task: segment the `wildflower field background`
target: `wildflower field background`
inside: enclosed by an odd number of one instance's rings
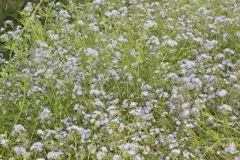
[[[175,159],[240,160],[240,44],[240,0],[84,0],[80,1],[70,0],[62,1],[42,0],[38,3],[27,3],[21,13],[20,25],[14,26],[13,21],[6,21],[5,26],[0,29],[0,41],[10,53],[9,58],[4,58],[4,53],[0,53],[0,159],[18,160],[25,159],[50,160],[54,159],[99,160],[153,160],[157,159],[170,160]],[[10,31],[5,27],[13,27]]]

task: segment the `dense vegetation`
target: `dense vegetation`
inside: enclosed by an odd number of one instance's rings
[[[28,3],[21,13],[22,18],[18,21],[22,24],[11,31],[2,29],[0,39],[4,46],[12,53],[9,59],[0,58],[0,154],[3,159],[106,159],[121,160],[188,159],[240,159],[240,53],[240,2],[236,0],[107,0],[80,1],[68,0],[63,3],[55,1],[42,0],[39,4]],[[6,26],[11,26],[13,22],[7,21]]]
[[[9,19],[14,20],[12,19],[16,19],[20,16],[18,16],[18,11],[20,11],[23,6],[25,2],[28,2],[25,0],[0,0],[0,26],[2,26],[4,21],[4,20]]]

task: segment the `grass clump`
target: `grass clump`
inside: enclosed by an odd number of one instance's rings
[[[239,125],[240,101],[240,85],[239,81],[240,75],[239,47],[240,35],[239,26],[240,20],[239,13],[240,7],[238,1],[226,1],[222,0],[208,1],[165,0],[161,1],[136,0],[126,1],[97,0],[91,1],[66,1],[65,3],[43,0],[38,4],[32,6],[30,2],[22,12],[23,17],[20,21],[24,27],[19,26],[13,31],[3,32],[0,39],[10,51],[15,54],[8,60],[1,58],[0,91],[0,122],[1,143],[0,154],[2,158],[23,159],[112,159],[116,160],[129,159],[239,159],[240,130]]]

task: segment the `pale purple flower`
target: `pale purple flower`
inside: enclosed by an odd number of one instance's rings
[[[219,110],[224,110],[232,112],[230,111],[232,111],[232,107],[230,105],[224,104],[219,106],[218,107]]]
[[[225,151],[231,153],[232,154],[236,154],[237,152],[236,146],[235,145],[233,141],[226,149],[225,147]]]
[[[40,119],[43,121],[48,119],[51,118],[52,114],[50,110],[47,108],[45,108],[40,114]]]
[[[14,152],[18,155],[22,155],[26,153],[26,149],[24,147],[20,146],[15,146],[13,149]]]
[[[207,40],[206,46],[208,50],[211,50],[217,47],[218,41],[214,40]]]
[[[15,135],[16,134],[20,134],[25,132],[27,130],[24,128],[25,127],[20,124],[18,124],[14,126],[14,130],[13,134]]]
[[[62,154],[63,156],[63,153],[61,152],[50,151],[52,152],[48,152],[47,157],[48,160],[53,160],[61,157]]]
[[[86,55],[89,56],[94,56],[94,57],[98,56],[98,52],[94,49],[90,48],[87,48],[87,50]]]
[[[227,90],[223,89],[218,91],[217,92],[216,94],[220,97],[224,97],[228,94]]]
[[[97,158],[98,160],[102,160],[104,157],[105,156],[105,152],[101,152],[103,151],[97,153]]]
[[[164,44],[169,45],[167,46],[173,47],[177,46],[178,43],[174,40],[169,39],[165,41],[164,40]]]
[[[32,145],[30,148],[31,152],[33,150],[39,151],[37,152],[42,152],[43,150],[43,144],[40,142],[36,142],[33,144]]]

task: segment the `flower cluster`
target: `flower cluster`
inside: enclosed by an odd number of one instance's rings
[[[43,0],[39,6],[29,3],[23,11],[22,27],[18,26],[14,31],[4,31],[0,38],[14,54],[10,60],[4,60],[0,57],[1,66],[0,75],[0,118],[1,122],[0,133],[0,155],[5,159],[36,159],[40,160],[67,159],[95,159],[102,160],[107,159],[120,160],[131,159],[135,160],[162,159],[240,159],[240,122],[240,46],[240,4],[235,0],[214,0],[210,1],[182,0],[121,0],[117,1],[101,0],[86,1],[68,0],[64,3]]]

